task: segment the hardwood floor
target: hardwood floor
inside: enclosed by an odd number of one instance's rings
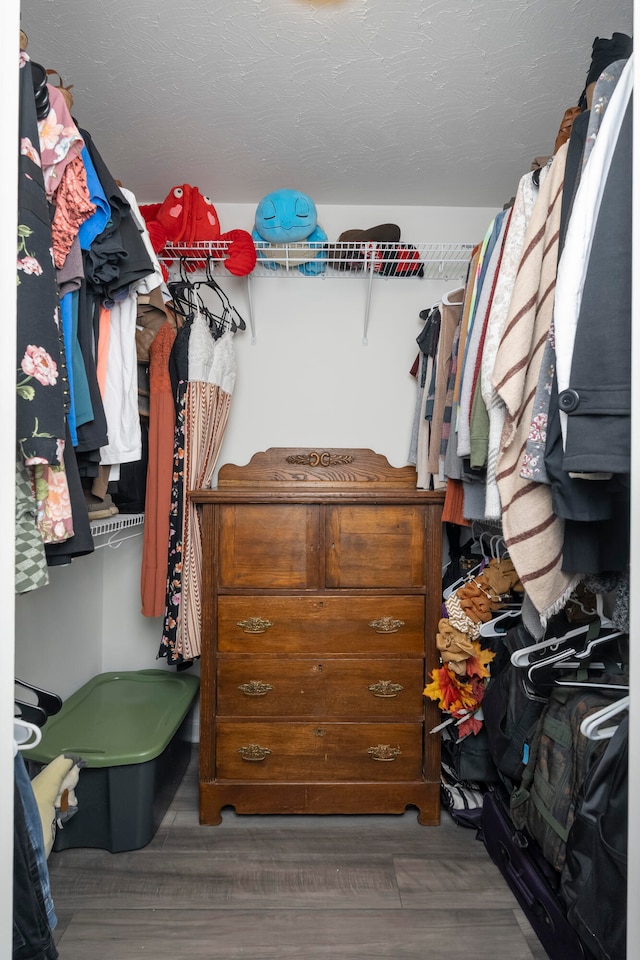
[[[195,756],[153,842],[139,851],[115,854],[95,849],[71,849],[50,854],[49,865],[52,889],[59,922],[56,937],[61,960],[131,960],[145,956],[158,960],[249,960],[436,960],[544,960],[546,955],[513,897],[472,830],[457,827],[444,811],[440,828],[419,826],[413,809],[400,816],[240,816],[225,808],[221,826],[200,827],[197,809],[197,761]]]

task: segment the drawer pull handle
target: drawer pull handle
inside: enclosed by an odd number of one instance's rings
[[[406,624],[404,621],[390,617],[383,617],[372,621],[368,624],[378,633],[385,634],[395,633]]]
[[[270,684],[255,680],[239,685],[238,689],[246,696],[252,697],[265,696],[269,691],[273,690],[273,686]]]
[[[245,620],[237,622],[237,625],[242,628],[244,633],[251,634],[260,634],[265,632],[274,625],[271,621],[258,617],[250,617]]]
[[[271,754],[271,750],[265,747],[260,746],[256,744],[251,744],[239,747],[237,751],[241,756],[243,760],[255,762],[259,762],[265,760],[267,756]]]
[[[372,692],[376,698],[395,698],[398,694],[404,690],[403,686],[387,680],[386,681],[382,681],[369,685],[368,690]]]
[[[371,756],[373,760],[385,762],[395,761],[401,754],[401,750],[397,747],[392,747],[388,744],[378,744],[380,745],[368,747],[367,753]]]

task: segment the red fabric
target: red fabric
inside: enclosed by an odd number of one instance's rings
[[[462,481],[448,478],[443,509],[442,522],[451,522],[461,526],[471,526],[470,522],[463,516],[464,502],[464,498],[463,485]]]

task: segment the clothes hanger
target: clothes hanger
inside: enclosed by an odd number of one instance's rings
[[[56,694],[17,678],[14,679],[15,686],[19,686],[36,694],[37,706],[45,713],[47,717],[55,715],[62,709],[63,701],[61,697]],[[22,701],[15,701],[19,703]]]
[[[607,689],[623,691],[631,689],[628,684],[609,683],[596,681],[578,681],[556,680],[553,686],[562,686],[576,688],[584,688]]]
[[[505,552],[501,557],[497,547],[498,542],[504,544],[504,540],[501,533],[496,534],[486,530],[482,530],[476,535],[474,535],[474,528],[472,524],[472,535],[476,543],[480,546],[481,552],[481,558],[478,564],[466,573],[464,577],[460,577],[446,588],[443,592],[443,599],[446,600],[454,592],[465,583],[472,579],[476,574],[482,570],[484,566],[492,560],[496,560],[499,562],[507,557],[506,544],[505,545]],[[488,538],[486,547],[485,545],[485,538]],[[518,610],[522,606],[519,603]],[[485,634],[490,637],[493,634]]]
[[[195,316],[195,291],[192,282],[186,277],[184,257],[181,257],[179,262],[180,276],[180,280],[169,282],[167,286],[174,306],[174,311],[186,321],[192,321]]]
[[[218,339],[228,329],[234,334],[238,328],[234,317],[221,291],[216,282],[212,281],[196,281],[193,286],[197,292],[197,310],[206,320],[215,339]],[[221,306],[215,309],[207,305],[199,292],[200,286],[205,286],[215,292],[218,296]]]
[[[32,80],[36,110],[36,116],[39,121],[45,119],[48,115],[50,111],[50,100],[47,85],[47,73],[44,67],[40,64],[32,60],[31,62]]]
[[[593,628],[593,623],[582,625],[581,626],[567,632],[560,636],[548,638],[523,648],[514,652],[511,657],[511,662],[514,666],[521,667],[529,667],[534,661],[530,660],[531,655],[547,649],[556,650],[566,641],[586,633]],[[612,621],[604,620],[600,622],[600,627],[613,626]],[[576,647],[571,648],[571,655],[576,654]]]
[[[473,578],[475,574],[479,572],[487,560],[483,551],[479,562],[470,569],[462,576],[458,578],[445,588],[442,595],[445,601],[460,587]],[[472,537],[474,542],[479,544],[482,552],[483,550],[482,538],[486,531],[482,531],[478,536],[474,535],[474,528],[472,523]]]
[[[14,740],[19,750],[24,751],[31,749],[40,743],[42,736],[42,730],[38,726],[20,718],[14,719]]]
[[[32,723],[39,727],[43,727],[48,718],[48,714],[39,706],[19,700],[14,700],[15,704],[19,712],[18,717]]]
[[[246,329],[246,323],[236,308],[231,302],[228,296],[218,283],[212,272],[212,262],[209,258],[206,263],[205,270],[206,281],[204,281],[205,285],[214,290],[222,302],[223,308],[223,313],[222,317],[224,322],[229,322],[233,334],[239,329],[243,331]]]
[[[630,696],[628,695],[592,714],[583,720],[580,726],[580,732],[586,737],[591,740],[595,740],[610,739],[616,730],[616,726],[603,726],[612,718],[630,707]]]
[[[454,591],[455,591],[460,587],[471,579],[482,568],[484,561],[484,557],[479,563],[470,570],[468,572],[464,577],[461,577],[445,588],[442,595],[444,600],[448,599]]]
[[[573,646],[563,650],[549,657],[536,661],[529,666],[528,675],[529,679],[534,682],[534,674],[546,667],[562,664],[567,668],[567,664],[563,661],[569,661],[573,656],[578,662],[581,667],[585,665],[584,661],[588,660],[595,648],[616,638],[623,635],[623,631],[613,631],[615,632],[599,636],[589,641],[584,649],[577,649]]]
[[[181,316],[186,323],[192,322],[197,313],[205,318],[216,340],[225,330],[224,318],[217,317],[207,308],[197,290],[198,284],[187,278],[184,272],[185,268],[184,258],[180,258],[180,266],[181,280],[168,283],[168,289],[173,301],[175,312]]]
[[[601,634],[594,638],[588,641],[587,645],[581,650],[577,651],[576,656],[578,660],[588,659],[591,655],[594,649],[601,645],[619,637],[627,635],[623,631],[619,630],[606,634]]]

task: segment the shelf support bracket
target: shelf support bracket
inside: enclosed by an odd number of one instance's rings
[[[247,296],[248,304],[249,322],[251,333],[251,345],[256,345],[256,337],[255,322],[252,290],[251,275],[247,274],[246,278],[247,282]]]
[[[375,247],[369,251],[370,257],[365,310],[363,336],[363,345],[368,346],[368,330],[373,281],[374,273],[374,269],[376,261],[375,252]]]

